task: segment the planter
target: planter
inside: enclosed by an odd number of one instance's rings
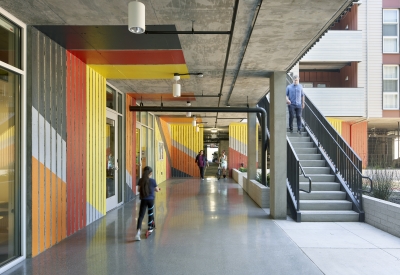
[[[395,236],[400,237],[400,205],[398,204],[371,197],[369,196],[363,195],[363,206],[365,213],[365,222],[373,226],[391,234]]]
[[[236,169],[232,169],[232,176],[235,181],[240,185],[241,185],[243,189],[243,177],[246,176],[247,178],[247,172],[240,172],[240,171]]]
[[[245,192],[262,208],[269,208],[270,206],[270,188],[266,186],[262,185],[262,184],[255,180],[249,180],[247,177],[247,172],[241,172],[236,169],[232,169],[232,175],[233,179],[239,183],[242,187]]]

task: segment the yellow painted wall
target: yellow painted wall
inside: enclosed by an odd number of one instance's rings
[[[165,147],[158,124],[159,123],[154,123],[155,125],[155,154],[156,172],[155,179],[157,183],[160,183],[166,180],[167,175],[166,172],[167,159]],[[162,144],[163,145],[162,152],[162,159],[160,159],[161,150],[162,149],[158,147]]]
[[[334,127],[336,131],[340,134],[342,133],[342,120],[333,118],[326,117],[326,118],[330,124]]]
[[[106,212],[106,154],[106,97],[106,79],[98,73],[88,66],[87,67],[86,71],[87,75],[86,91],[87,95],[87,108],[86,112],[87,120],[87,182],[87,190],[86,197],[88,206],[87,209],[87,225],[103,216]]]

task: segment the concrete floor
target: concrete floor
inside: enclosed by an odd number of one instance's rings
[[[139,203],[138,199],[110,212],[102,219],[95,222],[32,259],[27,260],[5,273],[11,274],[157,274],[331,274],[398,274],[400,267],[400,239],[363,223],[295,223],[289,219],[276,221],[268,218],[269,209],[260,209],[237,184],[230,179],[218,180],[211,178],[202,181],[198,179],[173,179],[160,184],[162,190],[157,194],[156,207],[156,230],[147,240],[143,235],[141,241],[135,242],[134,239]]]

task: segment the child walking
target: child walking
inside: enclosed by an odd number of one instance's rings
[[[156,181],[152,178],[150,178],[152,175],[152,167],[147,166],[143,169],[143,173],[142,177],[139,181],[139,185],[140,199],[141,199],[139,215],[137,223],[137,233],[134,240],[140,241],[141,240],[140,236],[141,232],[141,226],[147,207],[148,209],[148,228],[149,232],[152,232],[154,228],[154,205],[155,193],[161,190],[157,185]]]

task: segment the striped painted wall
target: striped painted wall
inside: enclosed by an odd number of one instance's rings
[[[28,205],[31,201],[31,212],[27,215],[31,214],[31,228],[28,227],[28,233],[31,229],[31,235],[27,233],[27,243],[32,244],[28,249],[28,254],[36,255],[57,243],[67,236],[67,222],[66,161],[67,157],[66,148],[66,77],[66,53],[64,49],[31,26],[28,30],[29,35],[28,48],[29,55],[28,62],[28,69],[30,73],[27,83],[31,98],[31,112],[27,124],[31,123],[31,137],[28,141],[28,153],[31,146],[32,158],[32,172],[27,178],[31,177],[31,195],[28,191]]]
[[[126,151],[125,155],[126,157],[126,170],[125,197],[125,201],[129,201],[133,199],[136,192],[136,149],[135,151],[136,143],[136,118],[137,112],[133,112],[129,111],[129,106],[133,105],[134,107],[136,104],[136,100],[130,96],[126,95],[126,109],[125,107],[126,112],[125,116],[126,128]]]
[[[165,147],[165,142],[163,141],[162,134],[160,131],[159,123],[155,122],[155,155],[156,170],[155,179],[157,183],[161,183],[167,179],[167,159]]]
[[[105,193],[106,179],[106,162],[105,158],[106,154],[105,148],[106,148],[105,130],[106,120],[106,79],[87,65],[86,70],[87,79],[86,82],[86,116],[87,120],[86,139],[86,164],[87,168],[86,175],[86,224],[89,224],[105,215],[106,211],[106,197]]]
[[[172,173],[172,177],[200,177],[198,166],[195,162],[195,158],[199,151],[203,149],[203,128],[200,128],[199,132],[196,131],[196,127],[194,127],[190,124],[170,124],[171,134],[171,149]]]
[[[67,125],[67,184],[67,236],[86,226],[86,135],[86,65],[79,59],[67,51],[66,54],[66,103]]]
[[[342,131],[342,120],[333,118],[326,117],[326,118],[328,121],[335,129],[340,135]]]
[[[230,169],[235,168],[239,168],[243,162],[245,168],[247,165],[247,123],[231,123],[229,126],[229,144],[228,161],[228,165]]]

